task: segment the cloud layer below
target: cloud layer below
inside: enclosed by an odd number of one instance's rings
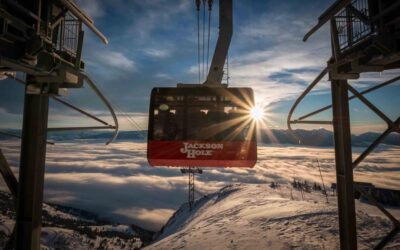
[[[62,142],[48,148],[45,184],[45,201],[81,208],[96,212],[102,217],[125,223],[134,223],[143,227],[155,230],[159,229],[180,205],[187,201],[187,176],[183,176],[179,169],[167,168],[153,168],[148,165],[146,158],[146,144],[141,142],[120,142],[107,146],[103,145],[101,141],[86,141]],[[196,190],[200,193],[205,194],[213,192],[230,183],[255,183],[267,185],[270,181],[289,182],[295,177],[313,182],[321,182],[316,161],[318,156],[325,182],[329,187],[331,182],[335,182],[334,158],[333,149],[329,148],[320,148],[284,146],[266,146],[260,145],[258,150],[259,158],[256,166],[251,169],[206,169],[202,175],[196,177]],[[355,170],[355,180],[371,182],[378,186],[395,188],[400,189],[400,169],[398,165],[400,161],[400,147],[392,147],[382,146]],[[7,159],[13,167],[14,172],[18,173],[19,146],[17,141],[0,141],[0,146],[5,154]],[[361,148],[354,148],[353,159],[361,152]],[[0,184],[1,189],[6,189],[1,179]]]

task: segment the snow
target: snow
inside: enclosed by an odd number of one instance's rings
[[[331,202],[327,204],[323,195],[317,192],[307,193],[305,200],[301,199],[300,192],[292,190],[294,196],[292,201],[290,194],[290,187],[285,185],[277,189],[271,189],[268,185],[252,184],[238,184],[228,186],[217,192],[197,201],[193,210],[189,210],[187,204],[183,205],[171,219],[153,244],[145,248],[146,250],[165,249],[295,249],[338,249],[339,238],[337,209],[334,197],[330,197]],[[382,217],[372,216],[360,209],[357,213],[359,240],[359,249],[369,249],[380,240],[391,227],[391,223]],[[394,249],[400,247],[400,236],[388,245]]]
[[[53,217],[54,217],[71,220],[76,221],[82,221],[91,223],[95,223],[95,221],[90,219],[86,219],[75,215],[58,210],[51,206],[45,203],[43,205],[43,210],[45,210]]]
[[[82,250],[98,248],[103,249],[136,249],[141,247],[143,243],[136,232],[132,229],[130,225],[99,225],[98,222],[74,215],[69,214],[66,212],[62,212],[47,204],[44,204],[44,209],[50,216],[44,216],[43,222],[44,224],[41,231],[41,249],[67,249]],[[0,250],[5,245],[14,225],[14,220],[7,215],[15,214],[11,209],[6,212],[1,210],[0,217]],[[71,226],[71,221],[76,221],[78,226],[70,228],[66,228]],[[56,224],[61,220],[67,220],[62,224]],[[85,223],[93,223],[93,226],[85,226]],[[82,229],[87,228],[86,231]]]
[[[136,238],[132,238],[128,240],[123,240],[117,237],[110,238],[104,237],[100,237],[96,236],[95,239],[90,238],[85,235],[80,234],[72,230],[55,227],[43,227],[41,234],[41,249],[51,250],[60,249],[72,249],[76,250],[97,249],[122,249],[126,247],[128,249],[138,249],[142,244],[142,242]]]
[[[97,248],[104,249],[133,249],[140,248],[143,243],[142,238],[147,242],[152,234],[147,234],[140,228],[134,225],[107,224],[108,222],[98,219],[95,215],[85,211],[62,206],[44,203],[43,206],[43,211],[41,235],[41,249],[72,249],[80,250]],[[15,213],[14,203],[10,194],[0,191],[0,250],[4,247],[14,227]],[[136,230],[131,229],[133,225]]]
[[[100,226],[91,226],[89,227],[93,230],[102,231],[106,231],[111,232],[109,231],[115,232],[119,232],[127,234],[133,236],[137,235],[135,231],[128,225],[102,225]]]

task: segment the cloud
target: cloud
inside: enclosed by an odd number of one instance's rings
[[[6,108],[0,107],[0,118],[1,116],[0,123],[0,128],[21,128],[22,126],[22,114],[17,114],[9,112]]]
[[[231,62],[231,67],[230,74],[233,84],[239,86],[251,85],[255,91],[257,99],[267,105],[272,103],[295,98],[301,93],[317,74],[313,73],[321,69],[313,56],[305,52],[300,52],[296,49],[292,48],[286,48],[284,53],[280,45],[276,47],[266,50],[255,51],[245,55],[234,57]],[[302,70],[309,71],[306,73],[296,73]]]
[[[144,53],[151,57],[158,58],[165,58],[170,56],[170,51],[165,49],[166,50],[162,49],[149,48],[144,50]]]
[[[57,143],[53,146],[48,146],[47,151],[45,183],[45,200],[51,202],[79,208],[98,213],[102,218],[106,218],[123,223],[134,223],[156,231],[166,222],[173,212],[182,204],[187,201],[187,175],[182,175],[179,168],[155,168],[148,165],[146,157],[146,143],[136,142],[119,142],[106,146],[102,140],[77,140]],[[295,177],[312,182],[320,182],[319,172],[316,163],[316,156],[318,156],[326,185],[336,181],[334,159],[334,152],[332,148],[317,148],[296,146],[264,145],[259,145],[257,165],[253,169],[217,168],[205,168],[203,174],[196,177],[196,197],[200,197],[198,193],[207,194],[213,192],[231,183],[267,184],[272,181],[289,182]],[[355,169],[355,180],[373,182],[376,186],[399,188],[400,175],[398,163],[400,159],[400,147],[390,147],[382,145]],[[0,146],[13,169],[17,174],[20,145],[17,140],[0,141]],[[353,159],[362,152],[363,148],[353,148]],[[5,190],[4,183],[0,182],[1,189]]]
[[[123,53],[114,51],[101,51],[101,53],[97,53],[93,56],[97,59],[96,63],[101,65],[104,67],[110,67],[114,69],[125,71],[136,71],[136,65],[134,61],[126,57]]]
[[[8,115],[9,114],[7,110],[4,108],[0,107],[0,114],[1,116],[6,115]]]
[[[156,73],[155,76],[156,77],[161,79],[170,81],[174,79],[171,75],[164,73]]]
[[[306,18],[295,20],[294,21],[292,13],[273,13],[269,12],[258,17],[257,18],[258,22],[253,20],[246,22],[245,25],[241,26],[238,31],[238,36],[247,38],[252,39],[265,39],[272,40],[276,43],[281,42],[287,43],[292,41],[297,42],[302,39],[302,33],[298,31],[307,30],[305,29],[309,28],[304,19],[308,19]]]
[[[198,65],[193,65],[189,67],[188,72],[188,73],[193,74],[197,74],[198,72]]]
[[[230,74],[232,85],[241,86],[251,85],[255,92],[256,98],[266,106],[297,98],[306,87],[317,75],[325,65],[330,52],[329,39],[326,28],[322,29],[314,38],[311,42],[305,44],[300,41],[302,37],[309,27],[309,23],[313,20],[308,16],[302,14],[303,7],[295,17],[291,11],[285,10],[284,6],[279,6],[283,9],[278,14],[272,11],[266,12],[247,19],[239,24],[238,31],[234,36],[233,46],[242,53],[234,53],[230,58]],[[320,91],[326,91],[329,87],[323,81],[317,89]]]
[[[135,1],[136,9],[141,10],[140,15],[137,15],[133,21],[128,31],[128,32],[136,35],[141,40],[147,39],[149,35],[156,30],[166,30],[170,29],[171,25],[162,25],[165,24],[171,24],[174,17],[178,16],[188,15],[191,2],[186,0],[181,0],[173,2],[166,0],[159,0],[155,1]]]
[[[103,125],[99,123],[99,122],[85,116],[86,115],[81,114],[76,111],[59,104],[53,101],[50,102],[49,123],[49,127],[57,127],[55,126],[64,127],[69,126],[73,127],[80,126],[94,126]],[[112,100],[112,105],[116,111],[120,130],[144,130],[147,128],[148,118],[148,112],[126,112],[121,110],[120,106],[115,105],[116,103]],[[76,104],[80,108],[102,120],[110,124],[115,124],[108,110],[101,110],[102,106],[96,109],[92,109],[92,108],[82,104],[69,101],[70,98],[62,98],[72,103]],[[92,103],[101,102],[96,96],[90,96]],[[15,119],[17,118],[21,119],[23,117],[20,115],[14,115]],[[8,124],[2,124],[5,128],[9,128]],[[108,94],[105,91],[104,94]],[[0,112],[1,115],[1,109]]]
[[[101,1],[97,0],[93,1],[94,0],[87,1],[89,0],[77,0],[77,2],[78,6],[82,8],[85,13],[92,18],[95,18],[104,16],[105,14],[104,6],[103,6]]]
[[[150,209],[140,208],[132,207],[134,208],[118,209],[114,212],[115,214],[124,216],[128,217],[137,218],[143,221],[147,222],[141,226],[151,228],[155,227],[158,228],[160,224],[164,224],[165,222],[165,218],[169,218],[176,211],[172,209]]]

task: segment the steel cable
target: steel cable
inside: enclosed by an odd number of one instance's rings
[[[129,113],[124,112],[120,105],[118,105],[110,96],[109,98],[110,102],[111,102],[118,114],[123,116],[134,129],[136,129],[142,138],[145,139],[146,137],[144,134],[144,129],[135,121],[133,117],[128,114]],[[103,88],[97,87],[103,92],[105,92],[101,89]]]
[[[209,9],[208,28],[208,34],[207,51],[207,66],[206,68],[207,72],[206,71],[207,75],[209,71],[209,58],[210,42],[210,32],[211,20],[212,4],[212,0],[209,0],[208,3]]]
[[[204,79],[205,73],[205,26],[206,8],[206,0],[203,0],[203,22],[202,26],[203,30],[202,35],[203,40],[202,43],[202,79]]]
[[[201,79],[201,65],[200,48],[200,10],[198,6],[197,13],[197,32],[198,48],[198,81],[200,85]]]

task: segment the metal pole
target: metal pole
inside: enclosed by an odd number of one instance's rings
[[[348,91],[347,80],[331,80],[332,92],[333,122],[335,146],[335,155],[337,182],[337,189],[340,236],[340,248],[343,250],[350,250],[357,249],[356,220],[354,196],[352,159],[351,138],[349,110]]]
[[[18,197],[17,206],[16,231],[16,249],[40,249],[41,218],[42,213],[43,190],[45,165],[48,112],[49,99],[48,95],[42,94],[33,94],[25,93],[23,124],[20,165]]]
[[[318,157],[317,160],[319,170],[322,183],[324,192],[326,199],[326,203],[329,203],[328,196],[328,194],[326,190],[323,178],[321,169]]]
[[[194,185],[194,178],[195,172],[193,168],[191,167],[189,167],[189,204],[190,210],[192,210],[194,202]]]
[[[1,148],[0,151],[0,172],[3,178],[13,197],[14,201],[17,200],[14,198],[16,198],[18,190],[18,183],[6,159],[2,152]]]
[[[18,182],[13,173],[4,155],[3,154],[1,148],[0,151],[0,171],[3,177],[3,178],[7,185],[12,195],[14,203],[16,209],[17,200],[18,186]],[[14,249],[15,243],[15,235],[16,231],[14,226],[12,233],[11,233],[7,242],[5,246],[4,245],[4,250],[9,250]]]

